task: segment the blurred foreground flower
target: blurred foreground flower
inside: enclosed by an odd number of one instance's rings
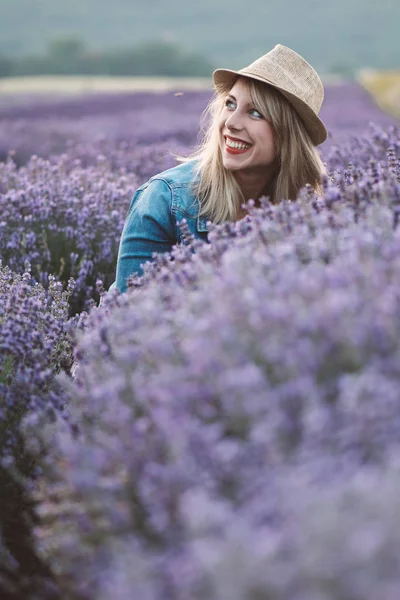
[[[38,549],[68,597],[88,600],[146,598],[152,599],[275,600],[377,600],[398,600],[400,537],[395,534],[398,515],[400,416],[400,293],[400,233],[395,216],[398,204],[398,169],[372,163],[363,171],[351,168],[325,184],[325,199],[316,199],[306,188],[295,203],[284,201],[277,207],[266,202],[241,221],[212,227],[209,245],[188,241],[146,267],[143,278],[134,278],[128,294],[111,294],[102,308],[88,314],[75,352],[80,364],[76,383],[59,378],[70,399],[69,409],[79,431],[75,435],[61,419],[52,424],[41,418],[42,441],[47,451],[39,500]]]

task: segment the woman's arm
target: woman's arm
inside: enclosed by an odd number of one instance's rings
[[[126,292],[128,277],[135,273],[141,275],[143,271],[142,264],[152,259],[153,252],[161,253],[170,251],[177,240],[176,221],[172,213],[172,190],[164,180],[154,179],[137,190],[132,200],[121,237],[117,262],[116,285],[120,292]]]

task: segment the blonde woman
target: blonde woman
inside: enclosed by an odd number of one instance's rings
[[[268,196],[272,203],[278,203],[282,198],[295,200],[302,186],[309,183],[318,193],[324,167],[316,147],[326,140],[327,134],[325,126],[318,116],[324,96],[323,85],[318,75],[308,62],[291,49],[279,44],[246,68],[237,71],[218,69],[213,73],[215,95],[204,116],[211,117],[198,150],[175,167],[153,177],[138,189],[132,199],[120,242],[115,286],[122,292],[126,291],[128,277],[135,273],[142,274],[142,264],[152,259],[153,253],[169,252],[183,237],[177,222],[185,219],[193,235],[207,241],[207,220],[215,223],[240,220],[244,215],[241,205],[249,199],[257,200],[262,196]]]

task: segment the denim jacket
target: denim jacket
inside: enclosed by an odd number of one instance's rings
[[[189,228],[196,238],[208,241],[207,217],[198,215],[200,206],[198,198],[191,192],[190,185],[194,179],[194,160],[179,165],[154,176],[137,190],[133,196],[124,226],[121,237],[117,262],[116,281],[111,287],[117,287],[121,293],[127,290],[127,278],[135,273],[141,275],[143,271],[142,264],[152,259],[153,252],[162,253],[170,251],[174,245],[182,241],[183,235],[176,222],[186,219]]]

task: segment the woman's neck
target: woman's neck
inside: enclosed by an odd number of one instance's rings
[[[238,171],[233,174],[241,190],[246,202],[251,199],[258,200],[261,196],[266,195],[268,189],[275,175],[276,169],[271,167],[271,169],[266,172],[264,168],[262,175],[258,173],[249,173],[245,171]]]

